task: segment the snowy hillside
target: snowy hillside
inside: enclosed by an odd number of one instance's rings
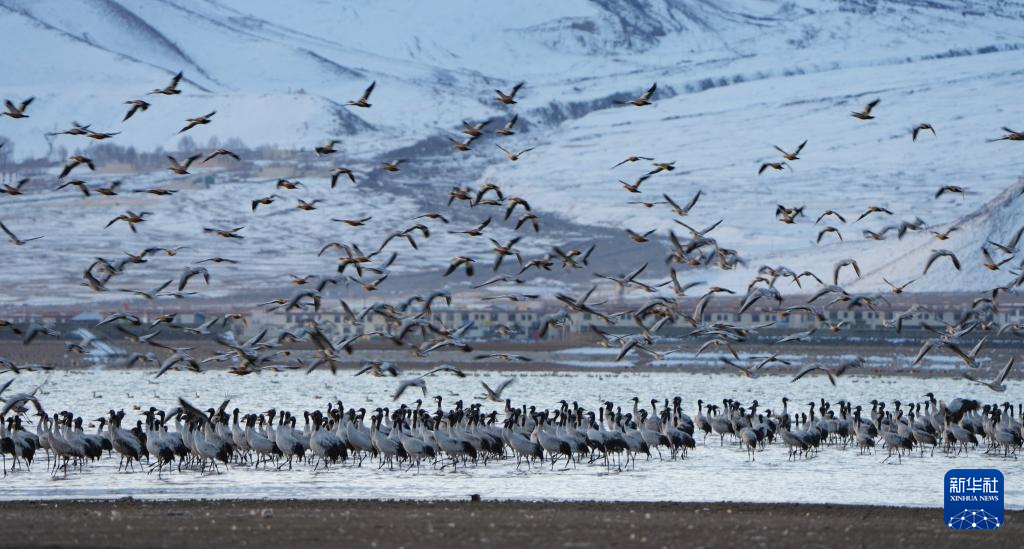
[[[326,137],[338,104],[356,97],[371,79],[381,83],[374,97],[376,108],[356,113],[379,131],[413,140],[466,119],[500,114],[489,89],[527,79],[529,86],[520,105],[542,124],[608,105],[607,97],[635,93],[655,79],[662,84],[662,97],[724,83],[863,66],[901,64],[950,53],[967,54],[1018,47],[1024,40],[1024,4],[1015,2],[882,2],[803,0],[799,2],[648,0],[623,6],[613,2],[576,0],[554,3],[539,1],[482,7],[475,2],[318,2],[284,3],[271,0],[79,0],[1,0],[0,30],[10,44],[0,65],[6,76],[4,93],[11,96],[39,95],[31,121],[0,127],[0,133],[18,142],[17,155],[39,154],[46,147],[39,133],[66,125],[72,116],[114,128],[123,113],[120,102],[147,92],[181,69],[186,73],[186,91],[196,102],[219,107],[226,118],[244,119],[255,108],[276,123],[278,133],[231,120],[208,129],[223,137],[240,136],[250,143],[295,144]],[[174,132],[159,129],[196,111],[186,100],[154,108],[145,130],[125,134],[124,139],[140,146],[171,145]],[[317,110],[287,97],[301,91],[322,98]],[[882,81],[859,80],[866,87],[847,91],[854,94],[885,88]],[[802,92],[784,100],[800,101]]]
[[[248,201],[274,192],[272,177],[185,191],[169,198],[87,198],[46,185],[23,197],[0,197],[0,218],[26,235],[47,234],[44,256],[54,264],[40,269],[40,257],[0,248],[13,294],[47,281],[65,289],[53,301],[87,298],[90,290],[78,286],[84,261],[152,245],[191,244],[195,249],[156,267],[140,267],[144,283],[156,283],[189,262],[223,252],[255,259],[272,253],[298,272],[330,272],[334,262],[309,254],[328,242],[350,237],[329,218],[373,214],[376,222],[358,230],[358,241],[375,243],[423,211],[444,208],[450,186],[494,182],[531,203],[548,231],[524,234],[521,250],[532,257],[557,244],[581,246],[596,238],[595,269],[610,272],[635,261],[662,262],[667,229],[686,234],[663,203],[650,208],[628,202],[684,201],[699,190],[704,194],[685,222],[702,226],[723,220],[712,236],[742,254],[747,268],[699,274],[700,279],[743,287],[763,263],[826,274],[837,259],[857,257],[866,276],[850,288],[867,291],[886,288],[882,278],[904,280],[918,276],[931,250],[945,247],[964,255],[965,273],[953,278],[943,263],[909,289],[977,291],[1008,280],[1015,261],[993,274],[980,263],[982,237],[1007,239],[1024,221],[1002,193],[1022,176],[1020,143],[985,141],[1003,134],[999,127],[1024,128],[1023,80],[1024,2],[846,0],[747,1],[649,0],[625,3],[602,0],[530,1],[510,3],[388,1],[365,2],[246,0],[0,0],[0,32],[7,45],[0,63],[5,99],[36,98],[25,119],[0,118],[0,130],[14,159],[56,157],[57,150],[95,147],[83,138],[44,136],[80,120],[101,131],[122,132],[110,142],[143,150],[176,150],[183,119],[216,110],[214,121],[187,134],[202,147],[212,138],[305,151],[329,138],[339,138],[346,159],[374,189],[328,191],[326,176],[305,179],[310,189],[252,214]],[[457,253],[488,255],[489,242],[458,239],[443,227],[419,251],[396,264],[396,273],[440,272]],[[489,133],[464,154],[452,153],[444,137],[458,135],[462,120],[492,119],[491,132],[514,112],[522,116],[517,135],[499,140]],[[925,230],[900,240],[865,241],[863,234],[919,218],[936,231],[960,222],[962,230],[940,243]],[[676,170],[655,175],[630,194],[617,181],[631,182],[651,168],[648,162],[611,167],[631,154],[675,162]],[[218,268],[228,279],[260,281],[282,270],[255,260]],[[209,224],[249,226],[246,245],[203,238],[198,231]],[[124,177],[130,190],[172,183],[165,170],[158,174],[91,175],[90,184]],[[155,212],[136,236],[120,224],[101,230],[111,218],[132,208]],[[779,160],[773,144],[789,151],[806,139],[809,144],[787,170],[757,173],[762,162]],[[659,83],[652,107],[617,107],[614,100],[637,96],[653,82]],[[185,75],[178,97],[144,95],[181,70]],[[527,83],[513,108],[495,102],[493,88],[506,90],[520,80]],[[804,206],[806,216],[786,225],[774,217],[775,205]],[[494,212],[464,209],[450,213],[463,230]],[[380,159],[410,158],[400,175],[380,177]],[[377,82],[370,109],[346,108],[372,80]],[[122,123],[127,99],[151,100],[152,108]],[[659,231],[651,244],[635,246],[623,229]],[[848,115],[878,96],[875,120],[859,121]],[[505,160],[495,143],[514,149],[537,147],[515,163]],[[317,212],[296,211],[296,198],[326,200]],[[909,129],[922,121],[937,129],[912,142]],[[944,185],[961,185],[968,194],[932,197]],[[847,221],[814,220],[827,208],[839,211]],[[894,212],[854,221],[870,205]],[[833,232],[814,242],[826,224],[840,230],[842,243]],[[506,224],[493,237],[509,238],[516,233]]]

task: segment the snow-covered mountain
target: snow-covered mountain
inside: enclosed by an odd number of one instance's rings
[[[45,146],[41,132],[60,128],[76,117],[114,128],[123,114],[122,103],[163,84],[171,74],[184,70],[187,93],[154,109],[145,123],[125,124],[123,139],[139,146],[174,145],[174,133],[158,131],[165,118],[175,121],[216,106],[223,118],[207,134],[242,137],[251,144],[297,145],[353,129],[339,104],[358,95],[370,80],[380,81],[374,108],[354,114],[389,137],[422,138],[425,133],[451,128],[461,119],[501,114],[489,91],[525,79],[529,84],[520,107],[547,125],[610,105],[606,98],[638,93],[654,79],[662,85],[660,97],[736,83],[883,65],[901,67],[873,78],[850,74],[861,86],[846,88],[843,98],[887,89],[892,74],[939,73],[940,65],[913,71],[906,66],[935,57],[1015,50],[1023,41],[1024,2],[898,2],[803,0],[797,2],[658,0],[619,2],[575,0],[553,3],[540,0],[483,6],[469,0],[435,3],[413,1],[366,2],[243,0],[2,0],[0,30],[6,38],[4,93],[12,97],[39,95],[31,121],[1,131],[18,143],[18,155],[38,154]],[[804,101],[814,83],[793,83],[799,93],[773,98],[751,85],[743,95],[788,103]],[[967,64],[1013,67],[1011,63],[978,61]],[[268,131],[265,120],[272,120],[277,131]]]
[[[665,256],[662,244],[632,245],[622,230],[681,229],[663,204],[648,208],[626,202],[660,202],[662,192],[681,202],[700,189],[704,196],[688,217],[698,226],[724,220],[713,236],[744,255],[748,268],[700,274],[701,278],[743,286],[762,263],[826,272],[834,260],[855,256],[866,273],[857,290],[883,289],[882,272],[907,280],[933,247],[963,250],[968,259],[959,277],[931,274],[910,287],[917,290],[976,290],[1011,276],[983,268],[979,259],[982,230],[954,232],[949,242],[930,242],[927,230],[902,240],[865,241],[861,233],[921,217],[933,228],[945,227],[993,200],[1021,176],[1019,143],[987,143],[1004,126],[1023,127],[1021,48],[1024,44],[1024,2],[1000,1],[747,0],[526,1],[511,3],[387,1],[163,0],[0,0],[2,95],[16,101],[35,95],[25,120],[0,119],[0,131],[15,159],[55,155],[56,148],[92,147],[80,138],[44,136],[77,120],[101,130],[122,132],[111,141],[141,150],[176,149],[183,119],[216,110],[214,122],[188,133],[201,146],[213,138],[306,151],[328,138],[340,138],[345,159],[369,173],[381,159],[409,157],[412,161],[398,178],[377,183],[373,192],[326,191],[326,173],[303,198],[320,197],[345,212],[278,212],[250,223],[249,200],[274,192],[273,184],[242,182],[183,192],[164,202],[88,201],[66,191],[32,193],[32,209],[7,196],[0,200],[0,218],[27,233],[44,232],[58,267],[32,270],[40,258],[3,249],[6,280],[26,271],[56,283],[76,285],[87,258],[160,242],[192,243],[200,226],[216,222],[246,224],[255,234],[239,254],[286,254],[291,269],[324,269],[307,251],[342,237],[328,218],[391,206],[357,237],[373,243],[425,209],[444,206],[451,185],[492,182],[530,202],[550,230],[523,239],[523,252],[539,254],[553,244],[601,239],[598,268]],[[463,120],[506,119],[514,112],[522,116],[518,134],[499,142],[508,148],[537,147],[517,162],[506,161],[489,134],[464,155],[452,154],[443,136],[456,136]],[[457,252],[487,253],[488,246],[436,233],[437,239],[400,268],[438,271]],[[186,74],[178,97],[150,96],[152,108],[121,124],[127,101],[163,85],[179,70]],[[616,181],[631,181],[651,168],[647,163],[610,167],[632,153],[677,163],[675,171],[654,175],[633,195]],[[132,204],[156,212],[141,237],[102,225]],[[806,139],[809,144],[788,171],[756,173],[761,163],[779,158],[772,144],[789,150]],[[655,105],[641,108],[617,106],[614,100],[637,96],[656,80]],[[507,89],[520,80],[527,82],[513,109],[495,102],[493,88]],[[776,205],[805,206],[806,216],[789,226],[773,216]],[[377,82],[370,109],[345,108],[372,80]],[[878,96],[882,99],[870,122],[847,115]],[[276,270],[264,265],[231,267],[240,280]],[[968,195],[932,197],[940,185],[966,187]],[[937,129],[912,142],[909,128],[926,121]],[[894,215],[855,219],[871,205],[887,207]],[[467,210],[454,216],[467,227],[489,214]],[[813,220],[827,208],[840,211],[848,223]],[[308,248],[271,237],[297,229]],[[841,231],[843,243],[829,233],[816,245],[817,232],[828,223]],[[195,257],[212,255],[224,244],[203,242]],[[127,185],[141,187],[163,180],[143,175]]]

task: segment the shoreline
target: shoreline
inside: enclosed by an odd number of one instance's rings
[[[934,511],[942,510],[942,506],[884,505],[851,503],[800,502],[780,501],[745,501],[739,500],[705,501],[612,500],[582,499],[528,499],[516,498],[508,499],[483,496],[479,494],[469,494],[458,498],[396,498],[378,499],[361,497],[357,498],[298,498],[262,499],[250,497],[232,498],[220,498],[200,497],[195,498],[161,497],[153,498],[133,496],[108,497],[34,498],[15,498],[0,502],[0,513],[7,505],[26,505],[37,504],[48,505],[69,504],[154,504],[158,505],[187,504],[207,504],[211,505],[230,504],[272,505],[276,504],[293,505],[311,505],[328,503],[352,505],[395,504],[408,504],[417,505],[479,503],[506,505],[558,505],[609,506],[638,505],[671,506],[753,506],[822,507],[856,509],[876,509]],[[1021,513],[1024,519],[1024,508],[1018,509],[1007,509],[1006,513]],[[473,497],[481,497],[476,502]]]
[[[687,546],[724,547],[777,547],[819,543],[842,535],[846,546],[877,546],[896,542],[899,547],[956,547],[968,543],[1001,543],[1024,533],[1024,511],[1008,511],[1005,525],[996,531],[962,532],[946,528],[941,510],[876,506],[822,504],[537,502],[511,501],[456,501],[280,500],[161,501],[115,500],[40,502],[0,502],[0,512],[11,526],[5,543],[24,546],[70,547],[75,546],[168,547],[232,544],[259,547],[304,546],[325,547],[347,542],[359,547],[521,547],[528,542],[546,547],[678,546],[684,539]]]

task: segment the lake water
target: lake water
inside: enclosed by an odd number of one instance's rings
[[[222,474],[202,475],[193,471],[169,474],[117,473],[117,458],[106,458],[54,480],[47,472],[42,454],[31,472],[18,471],[0,480],[6,499],[113,498],[128,496],[145,499],[256,498],[463,499],[474,493],[488,499],[523,499],[528,500],[817,502],[925,507],[941,507],[944,473],[951,468],[998,468],[1005,474],[1007,508],[1024,508],[1024,462],[985,455],[983,449],[956,457],[915,453],[899,462],[881,463],[887,451],[861,456],[856,448],[823,447],[813,458],[787,461],[787,449],[778,443],[758,453],[752,463],[736,442],[722,447],[717,436],[709,436],[705,445],[697,434],[698,445],[685,460],[639,459],[635,469],[609,473],[602,464],[582,465],[566,471],[545,467],[516,471],[514,460],[443,471],[427,466],[419,471],[378,470],[376,464],[347,465],[314,474],[312,466],[300,465],[293,470],[256,470],[243,466],[222,467]],[[930,390],[940,399],[975,398],[987,403],[1018,402],[1024,393],[1021,382],[1010,382],[1006,393],[997,394],[959,379],[846,376],[833,388],[824,377],[809,377],[792,384],[786,376],[764,376],[753,381],[734,375],[667,372],[543,372],[513,370],[471,373],[464,380],[445,374],[428,377],[429,394],[468,401],[481,396],[480,381],[496,384],[508,376],[517,378],[504,394],[515,403],[554,408],[562,398],[595,410],[605,399],[631,409],[630,397],[639,396],[642,402],[680,396],[687,414],[694,415],[698,398],[716,403],[728,397],[746,404],[757,398],[762,408],[780,409],[783,395],[798,403],[844,399],[870,408],[869,400],[917,402]],[[21,374],[8,392],[27,391],[46,380],[39,397],[49,411],[66,409],[86,418],[97,418],[112,408],[124,408],[134,422],[132,406],[170,408],[181,395],[201,408],[216,407],[227,397],[244,412],[278,408],[298,412],[326,407],[328,401],[342,400],[346,408],[396,407],[389,397],[398,383],[394,378],[353,377],[350,373],[267,373],[239,378],[215,371],[198,374],[171,372],[156,381],[149,372],[108,370]],[[409,403],[421,394],[414,389],[402,398]],[[485,408],[502,405],[486,402]]]

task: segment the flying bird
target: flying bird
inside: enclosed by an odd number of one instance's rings
[[[803,368],[792,378],[791,382],[795,382],[813,371],[822,371],[826,373],[831,384],[835,387],[837,378],[841,376],[851,368],[858,368],[863,366],[864,362],[862,358],[858,357],[833,368],[828,368],[818,365],[810,365]]]
[[[518,236],[503,244],[493,239],[490,239],[493,245],[493,250],[496,255],[495,262],[492,270],[497,271],[506,256],[519,256],[519,252],[515,251],[511,248],[522,238]],[[519,258],[521,264],[521,258]]]
[[[654,159],[650,157],[632,155],[612,166],[612,170],[624,164],[629,163],[634,163],[641,160],[649,161],[653,161]]]
[[[977,379],[965,371],[962,375],[964,378],[978,384],[983,385],[996,392],[1003,392],[1007,389],[1004,383],[1013,367],[1015,362],[1015,357],[1011,356],[992,382],[988,382]]]
[[[896,295],[902,294],[907,287],[911,284],[916,281],[916,279],[912,279],[909,281],[900,285],[895,284],[883,277],[883,281],[889,286],[892,293]]]
[[[858,263],[853,259],[848,258],[836,262],[833,266],[833,284],[838,284],[839,275],[842,268],[848,266],[852,267],[858,278],[861,278],[861,272]]]
[[[32,325],[26,330],[22,339],[22,345],[29,345],[39,336],[56,337],[60,337],[61,333],[55,330],[42,326]]]
[[[875,118],[871,113],[874,108],[880,103],[880,99],[876,99],[865,105],[862,111],[858,112],[851,112],[851,116],[858,119],[863,120],[870,120]]]
[[[516,196],[511,196],[507,198],[506,203],[507,204],[504,217],[507,221],[514,212],[516,207],[521,207],[528,212],[531,210],[530,204],[523,198]]]
[[[61,135],[80,136],[87,135],[90,130],[91,124],[82,124],[74,120],[70,129],[58,132],[53,132],[46,134],[52,136]]]
[[[466,256],[457,256],[452,259],[449,266],[443,276],[448,276],[461,267],[465,269],[466,276],[471,277],[474,275],[474,268],[475,260]]]
[[[87,137],[95,140],[100,141],[108,139],[120,134],[120,132],[108,132],[88,131],[86,134]]]
[[[517,113],[509,119],[503,127],[494,132],[498,135],[507,137],[515,134],[516,132],[512,129],[516,124],[519,117]]]
[[[336,219],[332,218],[332,221],[337,222],[343,223],[349,226],[353,227],[357,227],[366,226],[364,225],[374,217],[368,215],[367,217],[352,219]]]
[[[933,250],[933,252],[926,262],[923,273],[926,274],[934,262],[943,257],[948,257],[957,271],[961,270],[961,265],[959,260],[955,254],[951,251],[946,249],[942,249],[938,250]]]
[[[39,236],[26,239],[20,239],[9,229],[0,221],[0,228],[9,238],[9,242],[17,246],[20,246],[32,241],[44,238],[44,236]]]
[[[672,206],[672,210],[677,216],[683,217],[690,213],[690,211],[700,198],[701,192],[699,188],[697,191],[686,205],[681,207],[668,195],[662,195],[662,198]]]
[[[846,223],[846,219],[842,215],[837,212],[833,210],[829,209],[830,210],[826,210],[816,219],[815,224],[819,223],[827,216],[833,216],[837,218],[841,223]]]
[[[805,140],[792,152],[788,152],[784,150],[777,146],[772,145],[776,150],[780,152],[786,161],[791,161],[798,160],[800,156],[798,156],[807,143],[807,140]]]
[[[485,382],[480,382],[485,392],[485,398],[490,401],[495,402],[504,402],[501,396],[505,389],[515,381],[515,378],[508,378],[500,383],[497,387],[493,389]]]
[[[494,353],[474,356],[476,360],[500,360],[512,362],[529,362],[533,360],[525,356],[515,354],[501,353]]]
[[[780,221],[786,224],[795,224],[798,217],[803,216],[805,207],[804,206],[796,207],[786,207],[780,204],[781,205],[777,205],[775,215]],[[821,233],[819,233],[819,242],[821,237]]]
[[[501,146],[502,145],[495,144],[506,156],[510,161],[516,161],[520,159],[520,157],[526,153],[535,149],[535,147],[532,147],[520,150],[517,152],[513,152]]]
[[[246,227],[242,226],[228,229],[223,229],[204,227],[203,231],[207,233],[213,233],[222,238],[237,239],[243,239],[244,237],[236,233]]]
[[[577,249],[573,249],[566,252],[562,250],[557,246],[553,247],[552,251],[561,259],[563,268],[569,268],[580,269],[588,265],[589,257],[597,245],[591,245],[585,252]]]
[[[23,178],[16,182],[13,186],[8,184],[3,184],[0,187],[0,193],[6,194],[12,196],[18,196],[23,194],[22,187],[29,182],[29,178]]]
[[[365,362],[362,368],[354,373],[354,377],[369,373],[375,377],[397,377],[401,375],[401,371],[394,363],[375,360]]]
[[[404,163],[409,161],[405,159],[400,159],[392,162],[383,162],[381,166],[382,170],[389,172],[396,172],[400,171],[399,166]]]
[[[370,108],[372,105],[368,101],[373,91],[374,91],[376,82],[374,80],[365,90],[360,98],[354,101],[349,101],[344,104],[347,106],[353,106],[363,108]]]
[[[484,221],[473,227],[467,230],[463,231],[449,231],[449,233],[454,234],[465,234],[469,236],[478,236],[482,235],[485,228],[491,223],[492,217],[488,216]]]
[[[1014,141],[1024,141],[1024,132],[1015,131],[1005,126],[1000,129],[1007,133],[999,138],[987,140],[990,142],[1005,140]]]
[[[26,118],[30,117],[25,112],[30,104],[34,101],[34,97],[31,97],[16,105],[10,100],[5,100],[6,111],[0,114],[15,119]]]
[[[756,379],[761,375],[755,372],[756,368],[746,367],[741,365],[726,357],[720,357],[719,359],[722,363],[734,368],[742,375],[747,378]]]
[[[61,190],[69,186],[73,186],[77,188],[84,196],[88,197],[91,195],[90,190],[86,182],[77,178],[72,180],[66,180],[61,183],[55,190]]]
[[[236,161],[240,160],[239,156],[233,152],[227,149],[219,148],[209,154],[203,159],[201,163],[205,163],[211,160],[220,156],[228,156]]]
[[[420,388],[424,397],[427,397],[427,389],[425,380],[421,377],[407,379],[402,381],[392,396],[392,401],[397,401],[408,388],[413,387]]]
[[[58,179],[62,179],[70,174],[76,167],[84,165],[92,171],[96,170],[92,159],[81,155],[72,155],[68,160],[64,167],[62,169],[61,173],[58,177]]]
[[[617,101],[617,103],[625,105],[626,104],[640,107],[650,105],[652,104],[652,98],[657,89],[657,83],[655,82],[652,86],[645,91],[640,97],[622,101]]]
[[[981,250],[984,260],[984,265],[987,269],[992,271],[999,270],[1000,267],[1013,259],[1013,256],[1008,257],[1000,261],[995,261],[988,249],[983,244]]]
[[[481,137],[483,134],[483,128],[487,126],[491,121],[491,119],[487,119],[483,121],[475,124],[471,124],[464,120],[462,120],[463,129],[460,131],[470,137],[475,138]]]
[[[656,232],[656,229],[649,230],[641,234],[627,228],[626,232],[630,239],[638,243],[645,243],[649,241],[649,237]]]
[[[841,233],[837,228],[831,226],[827,226],[820,230],[817,236],[816,244],[820,244],[823,237],[828,233],[834,233],[838,237],[840,241],[843,241],[843,237]]]
[[[1009,242],[1005,244],[998,243],[991,240],[987,242],[1001,251],[1008,254],[1015,254],[1018,250],[1018,246],[1024,233],[1024,226],[1021,226],[1011,238]]]
[[[918,139],[919,133],[926,130],[932,132],[933,136],[936,135],[935,131],[932,125],[925,123],[918,123],[912,130],[912,141],[916,141]]]
[[[356,183],[356,179],[354,173],[351,169],[344,167],[334,167],[331,171],[331,189],[335,188],[338,178],[342,175],[347,176],[350,181],[354,184]]]
[[[785,336],[781,338],[774,343],[778,344],[785,343],[795,341],[802,341],[810,339],[817,330],[817,328],[813,328],[808,330],[799,332]]]
[[[827,375],[830,382],[834,387],[836,384],[836,379],[831,370],[820,365],[810,365],[801,369],[791,380],[791,382],[795,382],[812,372],[817,371],[822,371]]]
[[[170,162],[169,171],[179,175],[187,175],[191,173],[188,170],[194,161],[200,158],[201,155],[196,154],[186,159],[184,163],[180,163],[172,156],[168,155],[167,157]]]
[[[966,190],[960,186],[952,185],[946,185],[937,190],[934,196],[936,199],[947,193],[960,194],[962,197],[966,195]]]
[[[179,94],[182,92],[177,87],[183,76],[182,71],[173,76],[171,82],[163,88],[153,90],[150,94],[173,95]]]
[[[318,156],[323,156],[333,154],[338,151],[333,147],[337,144],[337,140],[328,140],[322,145],[314,147],[314,150]]]
[[[471,146],[472,142],[477,138],[475,137],[470,137],[462,141],[457,140],[451,137],[446,138],[451,142],[453,150],[460,152],[466,152],[471,150]]]
[[[648,175],[654,175],[663,171],[673,171],[675,168],[675,160],[670,162],[652,162],[654,168],[646,174]]]
[[[136,225],[144,222],[147,215],[151,215],[151,212],[144,211],[139,213],[135,213],[131,211],[127,211],[126,213],[118,215],[118,216],[110,220],[104,228],[108,228],[116,222],[118,221],[122,221],[128,224],[133,233],[137,233]]]
[[[466,374],[460,369],[454,366],[447,364],[442,364],[422,374],[420,377],[426,377],[437,373],[446,372],[450,373],[454,375],[459,378],[465,378]]]
[[[631,184],[621,180],[618,181],[623,187],[623,188],[629,192],[638,194],[641,192],[639,188],[645,181],[651,177],[651,174],[646,174],[639,177]]]
[[[893,212],[885,208],[876,206],[869,206],[854,222],[860,221],[869,215],[875,213],[881,213],[892,216]]]
[[[269,205],[273,203],[275,199],[280,198],[277,194],[271,194],[271,195],[252,200],[251,203],[251,208],[254,213],[259,205]]]
[[[180,134],[189,130],[199,125],[205,125],[210,123],[212,118],[216,113],[216,111],[212,111],[204,115],[186,119],[187,124],[177,132]]]
[[[209,283],[210,277],[208,270],[206,268],[197,266],[186,266],[179,277],[178,291],[181,291],[185,289],[188,283],[193,277],[200,276],[208,287]]]
[[[768,169],[770,168],[779,172],[789,166],[787,162],[766,162],[762,163],[758,171],[758,175],[760,175]]]
[[[150,103],[139,99],[127,101],[124,103],[131,106],[124,116],[122,122],[126,121],[138,112],[145,112],[150,107]]]
[[[497,95],[497,101],[505,105],[511,105],[516,104],[515,97],[522,87],[524,86],[525,82],[516,83],[508,94],[503,93],[501,90],[496,89],[494,90]]]
[[[975,368],[979,367],[976,361],[977,356],[981,349],[987,341],[988,337],[987,335],[980,339],[970,351],[965,351],[959,347],[959,345],[953,341],[943,338],[927,340],[922,346],[911,365],[915,366],[920,363],[927,354],[933,349],[943,347],[959,357],[968,367]]]

